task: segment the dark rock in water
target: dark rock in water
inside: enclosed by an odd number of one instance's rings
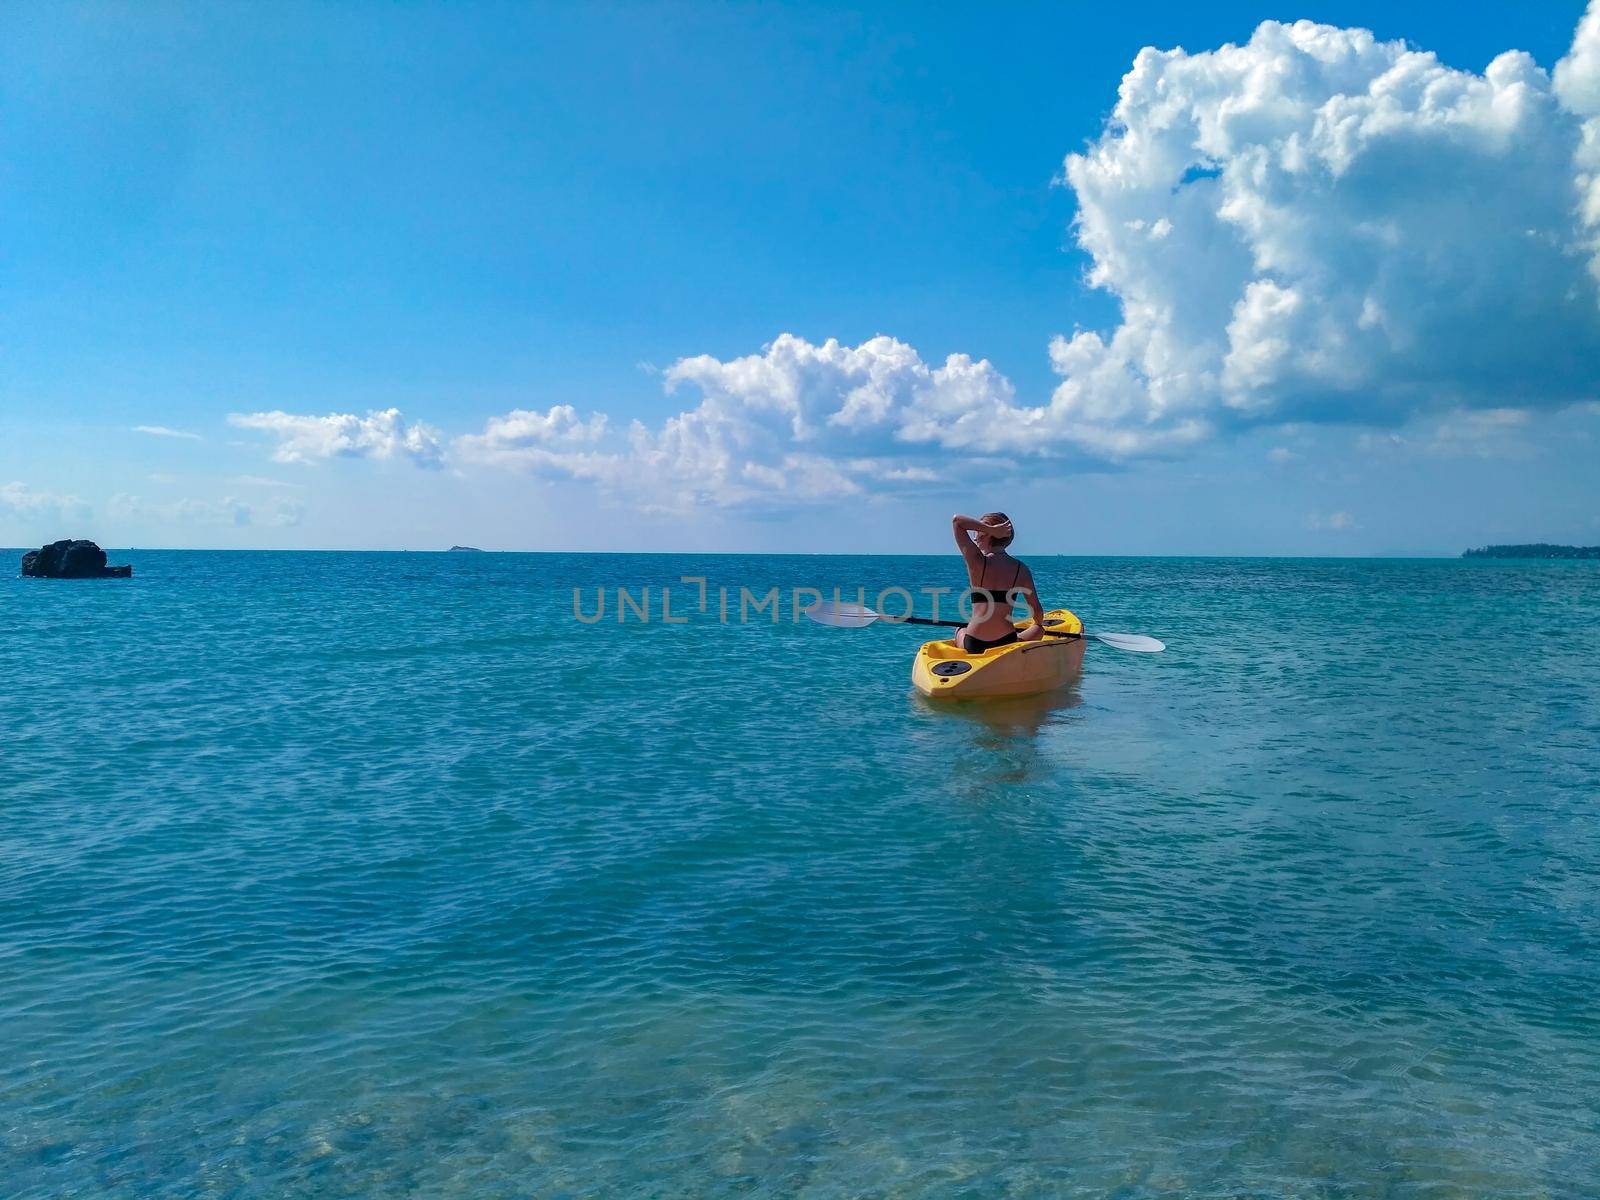
[[[94,542],[86,540],[61,540],[25,554],[22,560],[21,574],[28,577],[45,578],[127,578],[132,576],[132,566],[108,566],[106,553]]]
[[[465,552],[480,553],[484,552],[480,548],[461,545],[454,545],[450,548],[450,552]]]

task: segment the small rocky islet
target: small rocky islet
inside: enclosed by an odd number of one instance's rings
[[[78,539],[62,539],[23,554],[20,573],[25,577],[61,579],[130,578],[133,570],[131,565],[107,566],[107,554],[94,541]]]

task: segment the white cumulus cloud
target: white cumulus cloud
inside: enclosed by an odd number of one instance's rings
[[[236,427],[265,433],[278,440],[272,458],[283,463],[307,463],[338,457],[387,459],[406,458],[421,466],[434,468],[441,464],[443,449],[440,432],[421,422],[408,422],[396,408],[370,411],[366,416],[336,413],[321,416],[305,415],[276,411],[229,415],[229,423]]]
[[[624,431],[611,429],[603,414],[584,419],[568,405],[543,413],[519,411],[489,420],[483,433],[456,439],[452,450],[463,459],[520,466],[539,473],[589,480],[654,507],[679,508],[698,502],[733,504],[780,496],[787,500],[850,496],[873,490],[937,482],[943,453],[954,449],[973,454],[1050,452],[1049,443],[1007,419],[1018,415],[1012,387],[989,363],[954,354],[940,367],[925,363],[913,348],[890,337],[877,337],[852,348],[831,339],[819,345],[786,333],[756,354],[725,361],[706,355],[680,360],[662,373],[669,394],[698,393],[698,402],[652,428],[636,420]]]
[[[555,458],[601,441],[606,433],[608,421],[604,414],[596,414],[585,422],[571,405],[554,405],[545,412],[521,409],[490,419],[481,435],[469,435],[456,439],[455,451],[466,459],[537,467]]]
[[[1589,231],[1600,218],[1594,179],[1583,175],[1585,154],[1600,153],[1590,115],[1600,113],[1600,12],[1587,15],[1573,50],[1552,80],[1528,55],[1508,50],[1480,75],[1443,66],[1433,55],[1353,29],[1265,21],[1247,43],[1202,53],[1144,49],[1123,81],[1105,133],[1088,151],[1067,158],[1064,176],[1079,197],[1078,242],[1094,259],[1089,280],[1119,297],[1124,320],[1107,336],[1082,331],[1056,349],[1063,380],[1052,402],[1066,436],[1092,450],[1129,455],[1162,450],[1243,425],[1347,420],[1382,425],[1437,409],[1558,407],[1593,395],[1600,375],[1600,304],[1582,250],[1594,244],[1579,207],[1584,186],[1590,187]]]

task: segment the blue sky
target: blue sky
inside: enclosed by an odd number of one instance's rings
[[[8,4],[0,26],[0,544],[89,535],[108,545],[566,549],[941,550],[947,513],[1003,507],[1018,517],[1021,550],[1074,553],[1449,553],[1486,540],[1600,541],[1596,224],[1600,95],[1600,16],[1574,47],[1583,4],[1307,4],[944,6],[285,5],[278,8]],[[1329,28],[1255,32],[1261,21],[1304,18]],[[1146,45],[1185,54],[1139,60]]]

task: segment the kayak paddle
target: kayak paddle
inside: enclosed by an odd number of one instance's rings
[[[897,624],[906,624],[960,628],[967,623],[959,620],[941,620],[912,616],[895,617],[881,613],[861,605],[823,601],[803,611],[810,619],[820,624],[843,628],[861,628],[881,620]],[[1159,652],[1165,649],[1164,643],[1150,636],[1121,633],[1098,633],[1085,630],[1081,635],[1054,633],[1046,628],[1044,636],[1057,637],[1080,636],[1097,640],[1111,647],[1127,651],[1148,653]]]

